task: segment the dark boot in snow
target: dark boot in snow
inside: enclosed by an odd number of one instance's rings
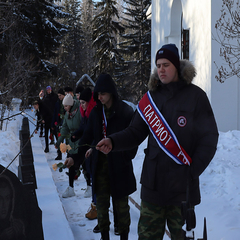
[[[119,230],[118,232],[118,227],[116,227],[118,226],[114,227],[114,234],[116,235],[120,235]]]
[[[120,236],[120,240],[128,240],[128,233],[124,232],[126,233],[121,233]]]
[[[103,231],[105,232],[101,232],[101,239],[99,240],[109,240],[110,239],[109,236],[109,231]]]
[[[57,151],[58,155],[55,159],[56,160],[62,160],[62,154],[60,150]]]
[[[96,225],[93,230],[94,233],[99,233],[100,231],[99,227],[100,226]]]

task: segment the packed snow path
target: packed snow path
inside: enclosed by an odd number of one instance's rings
[[[46,154],[47,161],[50,169],[51,169],[53,178],[59,195],[59,197],[62,203],[65,214],[73,233],[75,239],[92,240],[96,240],[101,238],[100,233],[93,233],[93,228],[97,225],[97,220],[88,220],[85,215],[89,208],[91,203],[92,198],[84,198],[84,193],[86,189],[86,182],[82,173],[74,183],[74,189],[76,196],[68,198],[62,198],[62,194],[68,186],[68,176],[66,175],[67,169],[64,169],[63,172],[53,171],[52,166],[55,163],[63,162],[66,157],[66,154],[63,154],[63,160],[58,161],[54,160],[57,155],[56,150],[53,145],[50,145],[50,152]],[[140,214],[138,209],[129,201],[131,218],[131,231],[130,229],[129,239],[133,240],[137,239],[137,224]],[[110,227],[110,239],[116,240],[121,238],[118,236],[114,235],[113,222],[113,216],[112,205],[109,212],[111,224]],[[44,138],[41,138],[41,142],[44,149]]]
[[[55,163],[63,162],[67,154],[63,154],[63,160],[58,161],[54,160],[57,155],[56,150],[52,145],[50,148],[50,152],[46,154],[47,161],[52,172],[54,182],[55,182],[59,197],[62,203],[66,217],[69,223],[74,235],[75,239],[79,239],[90,240],[100,239],[100,233],[93,233],[93,228],[97,225],[97,220],[88,220],[85,216],[91,204],[92,198],[84,198],[84,193],[87,187],[85,179],[82,173],[79,178],[74,181],[74,189],[76,196],[68,198],[62,198],[62,194],[66,189],[69,186],[68,181],[68,177],[65,173],[69,170],[64,168],[63,172],[55,171],[52,170],[52,165]],[[131,207],[131,219],[132,221],[130,234],[128,239],[137,239],[137,230],[136,226],[139,216],[139,211],[136,207]],[[113,228],[113,222],[112,205],[109,212],[111,224],[110,227],[110,235],[111,239],[116,240],[121,238],[114,235]],[[44,139],[41,138],[41,141],[44,147]]]

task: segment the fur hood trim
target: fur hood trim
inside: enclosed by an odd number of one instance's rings
[[[180,78],[188,84],[190,84],[193,80],[196,75],[196,70],[192,63],[190,61],[183,59],[185,60],[180,60]],[[160,81],[157,73],[157,68],[155,68],[153,73],[151,75],[148,84],[148,89],[151,91],[153,91],[157,89],[158,83]]]

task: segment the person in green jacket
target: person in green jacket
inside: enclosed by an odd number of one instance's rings
[[[66,111],[63,122],[62,127],[60,131],[60,135],[57,142],[55,146],[57,148],[59,148],[60,144],[66,139],[72,150],[68,151],[68,154],[74,154],[78,152],[78,141],[80,140],[73,142],[71,140],[71,134],[75,132],[79,128],[81,120],[81,116],[79,107],[79,101],[75,100],[74,99],[71,94],[67,94],[64,98],[62,103]],[[76,175],[76,172],[79,170],[80,166],[79,164],[76,164],[70,168],[68,173],[69,179],[69,185],[65,191],[62,195],[63,198],[67,198],[70,197],[75,196],[75,194],[73,186],[74,179]]]

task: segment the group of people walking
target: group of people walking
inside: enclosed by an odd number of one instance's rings
[[[127,240],[131,221],[128,200],[128,196],[136,190],[136,182],[133,170],[132,160],[135,156],[138,147],[144,139],[148,137],[148,144],[145,150],[145,159],[142,167],[141,184],[141,207],[138,228],[138,240],[151,240],[162,239],[167,225],[171,234],[171,240],[181,240],[188,239],[182,228],[185,220],[182,210],[182,204],[187,201],[189,209],[200,203],[199,177],[211,161],[215,153],[218,139],[218,132],[214,116],[209,102],[205,92],[196,86],[192,82],[196,74],[195,68],[189,61],[180,59],[177,47],[173,44],[166,44],[157,51],[155,60],[156,69],[150,78],[148,86],[149,90],[140,101],[135,112],[129,105],[119,99],[116,86],[111,76],[106,73],[100,74],[93,91],[85,89],[79,92],[80,108],[79,103],[71,94],[66,94],[62,101],[65,112],[61,130],[61,136],[57,139],[56,148],[68,134],[68,142],[73,148],[68,154],[64,164],[69,168],[69,186],[65,193],[69,196],[73,196],[73,178],[80,165],[84,166],[86,179],[90,179],[92,187],[92,209],[97,211],[98,224],[94,230],[101,233],[101,240],[110,240],[109,232],[110,226],[109,216],[110,198],[113,205],[115,234],[120,235],[120,240]]]
[[[74,95],[73,90],[71,87],[60,88],[57,95],[52,90],[49,85],[46,89],[47,95],[43,97],[44,93],[43,89],[38,95],[42,97],[33,103],[38,118],[36,132],[37,132],[41,125],[44,124],[45,142],[45,153],[49,152],[49,142],[48,135],[50,131],[51,142],[53,142],[53,137],[56,137],[55,147],[57,150],[57,156],[55,160],[62,160],[62,154],[59,147],[64,141],[71,146],[71,150],[66,154],[72,154],[78,152],[78,140],[74,139],[75,132],[78,132],[78,137],[80,137],[83,131],[83,127],[79,130],[80,126],[84,125],[85,120],[94,106],[91,89],[89,88],[84,89],[81,85],[77,87]],[[84,194],[85,197],[89,197],[92,195],[91,182],[90,176],[86,170],[83,156],[81,161],[77,167],[70,168],[68,173],[69,179],[69,186],[63,194],[62,197],[67,198],[75,195],[73,188],[73,183],[75,179],[77,179],[80,173],[80,165],[82,165],[83,171],[87,184],[87,188]],[[40,137],[42,136],[42,132],[40,130]],[[80,96],[81,92],[83,93],[81,99]],[[79,104],[81,100],[83,104]]]

